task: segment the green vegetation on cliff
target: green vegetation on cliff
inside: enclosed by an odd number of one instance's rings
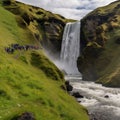
[[[54,14],[41,8],[36,7],[17,2],[17,0],[15,3],[15,0],[11,0],[13,2],[8,2],[9,0],[4,0],[4,8],[5,8],[10,11],[14,14],[15,14],[17,22],[18,22],[19,27],[24,28],[26,28],[26,25],[29,29],[31,33],[32,32],[33,35],[36,40],[37,41],[41,42],[42,46],[53,53],[58,52],[60,51],[61,45],[62,36],[64,27],[67,21],[71,21],[73,20],[66,19],[63,17],[57,14]]]
[[[117,1],[112,3],[107,6],[99,8],[90,13],[85,17],[82,19],[81,33],[81,43],[82,47],[81,48],[82,54],[78,61],[78,65],[79,69],[83,74],[85,80],[91,80],[99,82],[106,86],[116,87],[120,87],[120,41],[120,1]]]
[[[55,65],[48,60],[44,54],[44,52],[42,49],[34,50],[17,50],[10,54],[5,51],[5,47],[9,47],[12,44],[16,43],[22,45],[27,45],[27,44],[36,46],[40,45],[38,39],[37,41],[33,30],[32,33],[30,27],[18,13],[18,10],[23,16],[23,10],[19,11],[20,6],[26,6],[19,3],[11,3],[17,6],[6,6],[3,8],[0,1],[0,120],[15,120],[15,117],[22,114],[24,112],[31,112],[35,116],[36,120],[88,120],[88,116],[85,108],[79,105],[74,98],[70,96],[63,90],[59,87],[64,84],[63,76],[61,72],[57,69]],[[9,8],[13,9],[16,8],[14,14],[4,8],[10,9]],[[34,28],[36,29],[31,29],[36,31],[38,29]],[[42,36],[44,34],[38,33]],[[31,6],[32,11],[36,9],[34,8],[33,10]],[[29,10],[26,7],[25,10]],[[36,21],[32,21],[37,24]],[[41,11],[45,12],[44,10]],[[37,7],[36,10],[37,12]],[[29,23],[32,24],[34,23]]]

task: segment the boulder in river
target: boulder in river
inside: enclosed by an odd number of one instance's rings
[[[72,96],[74,96],[76,98],[82,98],[85,97],[78,92],[73,92]]]
[[[72,84],[71,86],[69,81],[66,81],[65,84],[67,91],[72,91],[73,89]]]
[[[109,98],[109,96],[107,95],[103,96],[106,98]]]

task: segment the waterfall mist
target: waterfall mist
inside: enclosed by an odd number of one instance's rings
[[[54,64],[66,74],[68,75],[66,76],[80,76],[81,78],[81,74],[78,70],[77,65],[77,60],[80,54],[80,22],[78,21],[79,22],[75,22],[67,23],[64,29],[63,36],[62,40],[61,49],[60,55],[58,59],[53,55],[55,54],[52,54],[48,51],[50,50],[45,50],[46,55],[54,62]]]

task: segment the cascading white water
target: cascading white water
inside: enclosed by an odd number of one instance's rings
[[[111,88],[103,87],[102,85],[94,83],[95,82],[82,81],[76,82],[72,81],[71,84],[73,87],[73,92],[77,91],[78,92],[82,95],[84,96],[84,98],[80,98],[77,100],[81,102],[80,103],[86,107],[87,107],[88,110],[91,117],[91,120],[120,120],[120,89],[118,88]],[[77,76],[76,79],[78,79]]]
[[[63,36],[61,53],[60,57],[61,61],[61,66],[58,67],[61,68],[69,75],[65,76],[66,81],[67,80],[70,81],[70,82],[73,87],[73,91],[71,92],[78,92],[85,97],[77,99],[83,105],[88,109],[90,115],[90,119],[93,120],[120,120],[120,90],[116,88],[108,88],[101,86],[103,85],[97,84],[92,82],[82,81],[82,77],[81,77],[77,74],[81,74],[78,71],[76,61],[77,63],[77,59],[80,54],[80,22],[77,22],[73,23],[68,23],[66,24]]]
[[[85,97],[77,99],[83,105],[88,109],[90,115],[90,119],[93,120],[120,120],[120,90],[116,88],[107,88],[102,86],[102,85],[91,82],[83,81],[81,76],[79,76],[80,74],[78,71],[76,61],[77,63],[77,59],[80,54],[80,22],[77,22],[73,23],[68,23],[66,24],[63,36],[61,54],[60,56],[61,62],[59,65],[59,68],[63,69],[68,75],[64,78],[70,82],[73,87],[73,91],[71,92],[78,92]]]
[[[64,30],[62,42],[62,46],[61,51],[60,58],[62,65],[62,69],[68,74],[73,74],[71,75],[80,74],[78,71],[77,66],[77,59],[80,54],[80,22],[75,22],[73,23],[67,23]]]

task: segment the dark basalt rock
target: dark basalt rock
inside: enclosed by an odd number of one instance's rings
[[[72,91],[73,89],[74,88],[70,85],[69,81],[66,81],[65,84],[67,91]]]
[[[28,14],[26,13],[25,12],[22,16],[22,17],[27,24],[29,25],[31,20],[32,20]]]
[[[109,98],[109,96],[107,95],[103,96],[106,98]]]
[[[2,2],[4,3],[2,4],[6,6],[11,4],[11,1],[9,0],[5,0]]]
[[[79,101],[76,102],[81,103],[80,99]]]
[[[26,113],[22,113],[20,116],[16,117],[15,117],[12,119],[10,120],[36,120],[32,113],[28,112],[24,112]]]
[[[83,98],[85,96],[80,95],[80,93],[79,92],[75,92],[71,95],[74,96],[76,98]]]

